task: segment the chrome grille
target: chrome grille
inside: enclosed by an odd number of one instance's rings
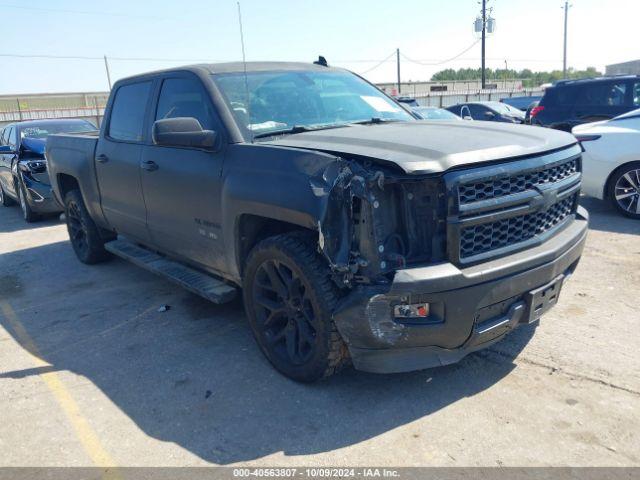
[[[523,192],[537,186],[556,182],[568,177],[578,171],[578,163],[577,159],[573,159],[565,163],[541,170],[535,171],[484,181],[479,181],[459,186],[459,200],[461,204],[466,204],[487,199],[500,197],[511,194]]]
[[[462,228],[460,246],[460,258],[466,258],[527,240],[547,231],[559,224],[571,214],[578,194],[575,194],[551,206],[548,210],[504,219],[489,223]]]

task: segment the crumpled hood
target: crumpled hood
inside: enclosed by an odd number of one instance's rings
[[[569,146],[576,143],[576,138],[565,132],[539,127],[492,122],[443,122],[433,121],[400,122],[366,125],[360,125],[288,135],[264,143],[272,145],[318,150],[341,155],[357,155],[392,162],[409,174],[422,174],[443,172],[453,167],[506,159],[540,153]]]
[[[46,138],[36,138],[26,137],[22,139],[21,143],[24,148],[34,153],[44,155],[45,152]]]

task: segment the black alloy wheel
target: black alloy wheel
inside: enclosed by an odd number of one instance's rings
[[[294,365],[302,365],[310,359],[314,352],[318,327],[318,318],[308,294],[309,286],[294,270],[283,262],[276,260],[267,260],[261,264],[256,273],[252,293],[258,324],[262,330],[262,334],[273,350],[281,359]]]
[[[348,350],[333,320],[333,313],[338,301],[339,292],[331,277],[331,273],[325,260],[317,252],[312,235],[308,232],[294,232],[270,237],[262,241],[249,253],[244,270],[243,287],[244,304],[252,331],[261,350],[274,367],[283,374],[297,381],[310,382],[332,375],[349,362]]]
[[[65,195],[65,217],[70,241],[76,255],[81,262],[88,264],[94,264],[108,259],[110,255],[104,248],[105,241],[115,238],[115,235],[111,232],[106,232],[102,234],[94,222],[86,208],[81,193],[77,190],[72,190]]]

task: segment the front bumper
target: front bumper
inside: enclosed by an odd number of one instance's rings
[[[21,172],[22,180],[27,190],[26,200],[33,211],[37,213],[45,214],[62,212],[63,210],[59,203],[55,200],[51,185],[34,176]],[[44,175],[42,174],[38,174],[38,178]]]
[[[529,322],[529,312],[525,297],[529,292],[562,276],[567,277],[574,271],[584,248],[588,225],[588,213],[580,207],[574,220],[563,230],[539,246],[505,257],[462,269],[450,263],[400,270],[396,274],[392,283],[385,286],[359,286],[343,299],[334,314],[335,324],[348,345],[355,369],[379,373],[401,372],[434,367],[457,362],[469,353],[486,347],[498,341],[520,324]],[[430,302],[432,312],[426,321],[410,323],[400,322],[393,318],[393,305],[400,303],[417,303]]]

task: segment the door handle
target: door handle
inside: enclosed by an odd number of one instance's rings
[[[100,163],[104,163],[108,162],[109,158],[105,154],[101,154],[96,157],[96,161],[97,161]]]
[[[154,171],[158,169],[159,168],[157,164],[153,161],[143,161],[141,164],[141,168],[148,171]]]

